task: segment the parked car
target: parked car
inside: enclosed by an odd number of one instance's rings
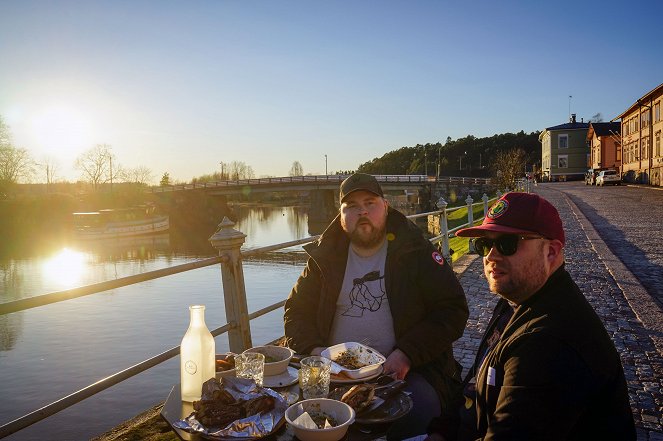
[[[585,185],[594,185],[596,182],[596,178],[598,173],[599,172],[592,169],[590,169],[585,172]]]
[[[596,186],[613,185],[621,185],[621,179],[617,171],[613,170],[604,170],[600,172],[596,178]]]

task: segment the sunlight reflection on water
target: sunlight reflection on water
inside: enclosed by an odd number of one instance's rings
[[[0,394],[12,400],[0,400],[0,423],[5,423],[127,367],[178,345],[188,325],[188,305],[195,303],[206,304],[206,321],[210,330],[226,323],[219,266],[211,266],[126,287],[0,317]],[[116,278],[193,261],[205,255],[214,255],[214,250],[186,252],[173,248],[172,234],[142,239],[75,244],[53,253],[27,259],[0,261],[0,301],[4,302]],[[179,380],[179,362],[175,358],[7,438],[11,440],[41,440],[47,432],[50,439],[89,439],[165,399],[172,386]],[[249,310],[254,311],[285,298],[303,267],[303,253],[299,247],[295,253],[274,253],[277,259],[265,257],[244,262],[245,278]],[[308,236],[305,212],[296,207],[248,209],[234,227],[248,235],[245,248],[274,244]],[[280,309],[251,322],[254,344],[263,344],[283,334],[282,313]],[[216,337],[217,352],[228,350],[227,336]]]

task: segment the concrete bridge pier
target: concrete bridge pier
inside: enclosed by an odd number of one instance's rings
[[[319,190],[312,190],[309,192],[310,208],[308,216],[310,221],[317,222],[328,222],[335,217],[338,212],[335,200],[335,190]]]

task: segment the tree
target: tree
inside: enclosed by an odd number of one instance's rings
[[[250,179],[255,176],[252,167],[247,165],[243,162],[239,161],[234,161],[226,165],[228,169],[227,171],[228,175],[228,179],[233,180],[246,179]]]
[[[527,155],[523,149],[519,148],[514,148],[510,150],[498,152],[493,160],[492,166],[496,184],[498,188],[502,189],[511,188],[515,188],[516,179],[523,178],[527,162]]]
[[[293,177],[294,176],[303,176],[304,174],[303,168],[300,162],[298,161],[294,161],[289,172],[289,176]]]
[[[148,167],[144,166],[138,166],[138,167],[126,170],[125,174],[126,174],[127,179],[131,182],[143,185],[146,185],[153,181],[153,176],[152,172]]]
[[[12,143],[11,133],[8,124],[7,126],[0,115],[0,192],[4,192],[9,189],[12,185],[17,183],[22,179],[30,179],[34,173],[34,168],[35,164],[28,151],[22,148],[16,148]]]
[[[100,184],[111,181],[113,177],[117,177],[121,171],[121,167],[116,165],[115,170],[111,170],[113,166],[112,161],[114,156],[110,150],[110,146],[106,144],[99,144],[83,153],[76,159],[75,167],[83,172],[83,178],[91,183],[95,191]]]
[[[590,122],[594,123],[603,122],[603,118],[601,112],[597,113],[591,117]]]
[[[170,185],[170,180],[169,173],[165,171],[160,181],[160,186],[166,186]]]

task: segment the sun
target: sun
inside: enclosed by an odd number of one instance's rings
[[[76,152],[88,147],[91,143],[92,122],[86,114],[72,106],[56,104],[48,106],[43,108],[36,113],[31,120],[29,129],[30,133],[34,140],[40,147],[49,151],[62,152]]]

